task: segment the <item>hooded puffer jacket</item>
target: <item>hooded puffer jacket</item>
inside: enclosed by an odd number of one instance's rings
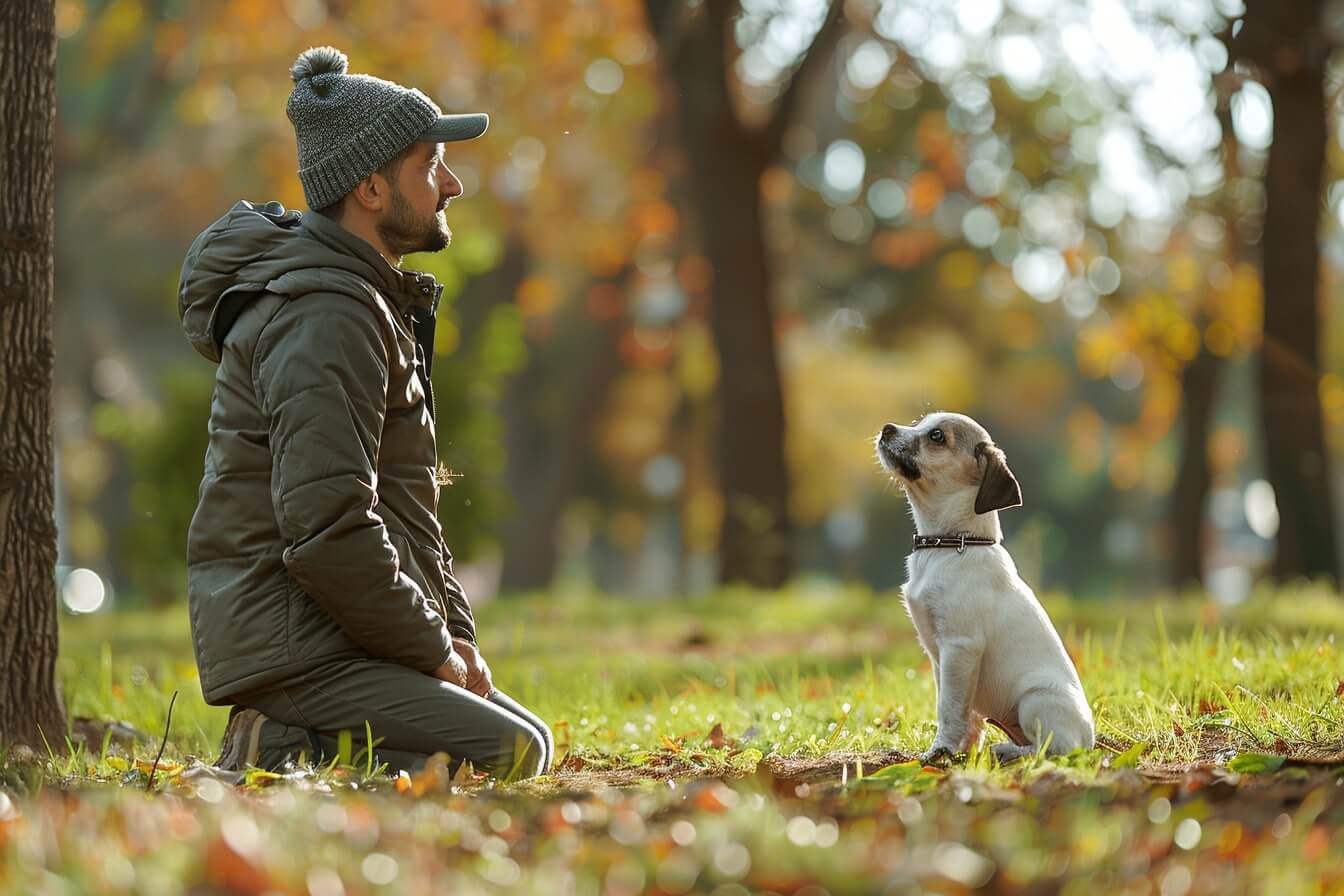
[[[432,674],[452,656],[452,636],[476,640],[471,610],[452,568],[436,515],[438,484],[430,370],[435,310],[441,289],[429,275],[400,271],[386,262],[373,247],[325,216],[241,201],[195,240],[185,260],[179,287],[179,311],[187,336],[198,352],[217,365],[203,478],[188,537],[190,622],[203,695],[210,705],[229,703],[231,694],[281,685],[328,662],[373,655]]]

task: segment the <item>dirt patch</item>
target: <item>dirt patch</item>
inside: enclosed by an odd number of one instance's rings
[[[567,794],[591,791],[604,788],[625,788],[646,786],[650,783],[716,778],[742,777],[743,772],[727,762],[698,759],[677,754],[662,753],[651,756],[646,763],[611,767],[575,756],[566,757],[548,777],[539,783],[522,782],[516,787],[526,792],[535,791],[550,794]]]
[[[917,758],[911,754],[895,751],[878,751],[862,752],[841,751],[814,758],[786,757],[769,757],[761,765],[775,778],[783,782],[814,785],[836,783],[860,776],[860,770],[864,776],[893,764],[907,762]]]

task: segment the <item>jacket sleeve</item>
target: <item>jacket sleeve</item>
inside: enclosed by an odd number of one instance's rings
[[[441,549],[441,564],[446,587],[447,603],[447,626],[453,637],[463,638],[476,644],[476,633],[473,614],[465,590],[452,573],[452,555],[444,545]]]
[[[447,662],[453,652],[450,635],[429,597],[400,569],[398,556],[377,509],[377,459],[386,406],[389,372],[388,354],[380,325],[370,308],[343,296],[312,294],[288,301],[266,327],[258,343],[253,368],[258,398],[268,418],[272,462],[271,495],[284,546],[284,564],[303,590],[339,623],[351,639],[368,653],[430,674]]]

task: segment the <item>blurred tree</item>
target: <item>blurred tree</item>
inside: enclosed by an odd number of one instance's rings
[[[1225,357],[1213,351],[1204,339],[1200,339],[1196,355],[1181,367],[1181,421],[1182,435],[1170,511],[1173,549],[1170,553],[1169,583],[1178,590],[1203,584],[1208,571],[1208,539],[1206,535],[1206,507],[1214,479],[1210,459],[1210,440],[1216,399],[1226,365]],[[1222,224],[1225,263],[1231,268],[1246,261],[1249,249],[1236,224],[1242,211],[1235,202],[1235,188],[1241,176],[1240,151],[1231,113],[1229,90],[1217,90],[1217,112],[1222,132],[1223,185],[1214,203]],[[1209,300],[1192,315],[1196,332],[1204,333],[1215,317]]]
[[[649,23],[658,41],[661,71],[676,85],[678,115],[702,249],[712,275],[710,321],[719,360],[717,457],[724,512],[719,545],[719,580],[774,588],[785,581],[791,571],[788,471],[786,467],[784,407],[775,331],[773,267],[765,240],[761,190],[763,176],[776,161],[811,75],[825,65],[843,28],[843,1],[831,2],[811,44],[760,121],[745,120],[738,103],[750,103],[734,73],[739,46],[733,35],[743,10],[737,0],[709,0],[696,4],[667,0],[646,0]]]
[[[126,407],[112,401],[101,401],[93,410],[94,431],[98,436],[122,447],[129,459],[132,484],[129,497],[130,515],[119,543],[125,547],[124,568],[137,596],[159,605],[185,599],[186,535],[196,506],[201,482],[201,461],[206,455],[209,428],[202,424],[202,409],[210,406],[214,383],[213,372],[203,364],[168,368],[163,378],[162,396],[157,404],[145,402]]]
[[[1264,181],[1266,199],[1263,242],[1264,328],[1260,357],[1259,390],[1268,479],[1275,492],[1280,519],[1273,573],[1280,582],[1302,576],[1338,579],[1339,570],[1331,494],[1330,458],[1326,443],[1321,403],[1319,242],[1322,192],[1327,138],[1325,69],[1332,46],[1323,22],[1325,0],[1246,0],[1245,23],[1230,45],[1233,57],[1257,66],[1273,104],[1273,133]]]
[[[507,440],[506,485],[515,509],[503,528],[504,561],[500,584],[501,591],[512,592],[545,588],[553,581],[558,559],[558,527],[562,513],[581,491],[582,477],[598,418],[612,383],[622,369],[617,343],[625,322],[620,316],[594,321],[581,306],[565,310],[557,321],[555,334],[529,351],[529,364],[510,381],[501,408]],[[631,269],[624,268],[613,277],[596,281],[590,289],[626,292]]]
[[[0,619],[5,620],[0,637],[0,742],[64,751],[66,723],[55,674],[58,640],[55,593],[56,533],[54,522],[52,407],[53,353],[52,349],[55,74],[56,40],[52,0],[9,0],[0,9],[0,129],[4,150],[0,154]]]

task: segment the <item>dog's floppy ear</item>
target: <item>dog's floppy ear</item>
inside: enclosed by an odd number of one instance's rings
[[[1007,465],[1006,459],[1001,449],[989,442],[983,440],[975,447],[975,455],[978,460],[983,461],[983,471],[974,506],[975,513],[981,514],[1022,505],[1022,498],[1018,482]]]

